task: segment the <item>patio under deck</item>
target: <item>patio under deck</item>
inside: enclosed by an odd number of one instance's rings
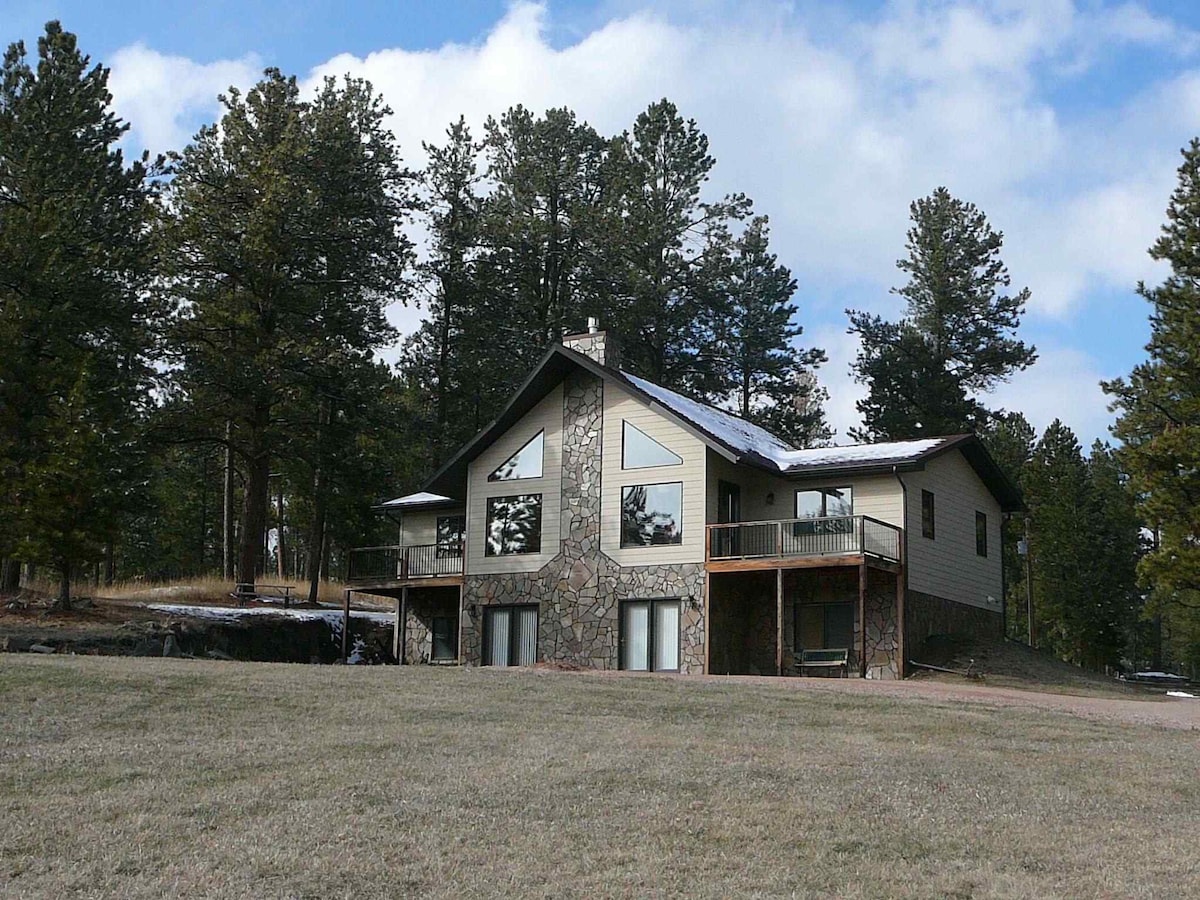
[[[904,534],[902,528],[864,515],[812,519],[796,519],[708,525],[706,531],[706,596],[712,598],[713,577],[743,572],[763,575],[773,570],[775,603],[774,672],[783,676],[790,666],[785,658],[785,571],[798,569],[857,568],[857,620],[859,624],[855,652],[860,677],[866,677],[869,669],[876,668],[874,651],[868,655],[867,598],[870,569],[895,576],[895,619],[898,623],[894,664],[899,677],[904,677],[903,623],[904,619]],[[709,671],[713,664],[710,640]],[[710,621],[706,626],[707,633],[712,634]],[[706,607],[711,617],[712,601]]]

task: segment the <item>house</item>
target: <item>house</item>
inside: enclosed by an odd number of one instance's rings
[[[790,674],[801,650],[846,649],[851,671],[870,678],[902,678],[907,649],[941,631],[1003,634],[1002,516],[1021,508],[1021,497],[974,435],[798,451],[758,426],[622,371],[613,338],[593,326],[550,350],[493,422],[466,444],[417,492],[377,507],[398,524],[398,544],[352,551],[350,581],[353,589],[397,598],[396,651],[401,661],[506,666],[546,661],[585,667],[729,674]]]

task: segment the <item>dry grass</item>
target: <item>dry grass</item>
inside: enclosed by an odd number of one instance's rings
[[[364,897],[384,896],[697,897],[1179,897],[1192,895],[1200,877],[1194,835],[1200,753],[1190,732],[1094,722],[1043,712],[681,678],[641,678],[469,669],[311,667],[122,659],[0,657],[0,895],[23,896]]]
[[[96,585],[89,581],[72,585],[72,596],[140,602],[161,602],[228,605],[235,582],[213,575],[204,575],[185,579],[157,582],[138,580],[117,581],[110,585]],[[319,584],[318,602],[341,603],[345,585],[336,581],[324,581]],[[258,583],[265,585],[291,585],[293,596],[308,598],[308,582],[295,579],[279,579],[274,576],[263,576]],[[55,596],[58,592],[58,582],[36,581],[29,586],[32,592],[46,596]]]

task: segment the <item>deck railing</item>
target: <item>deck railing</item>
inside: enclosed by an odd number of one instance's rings
[[[893,562],[900,562],[900,527],[866,516],[778,520],[759,522],[708,525],[707,551],[709,560],[727,560],[784,557],[809,557],[843,555],[869,555]]]
[[[463,573],[464,544],[403,545],[358,548],[350,550],[348,581],[354,583],[392,581],[402,581],[418,578],[459,575]]]

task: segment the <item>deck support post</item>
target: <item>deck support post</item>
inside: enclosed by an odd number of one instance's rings
[[[906,587],[905,583],[906,571],[904,535],[902,531],[899,536],[899,542],[898,555],[901,561],[900,569],[896,574],[897,631],[896,650],[898,657],[897,674],[900,679],[906,678]]]
[[[867,677],[866,642],[866,632],[865,603],[867,588],[868,569],[865,560],[859,565],[859,595],[858,599],[859,629],[859,666],[861,679]]]
[[[350,611],[350,596],[351,590],[344,590],[343,605],[343,620],[341,650],[341,656],[343,664],[347,662],[349,653]]]
[[[703,674],[711,674],[711,652],[712,648],[711,633],[712,577],[706,568],[705,574],[704,593],[703,599],[704,637],[705,650]],[[711,531],[709,531],[709,540],[711,543]]]
[[[784,673],[784,649],[783,645],[784,631],[784,569],[779,567],[776,571],[777,628],[777,651],[776,655],[777,673],[781,677]]]

